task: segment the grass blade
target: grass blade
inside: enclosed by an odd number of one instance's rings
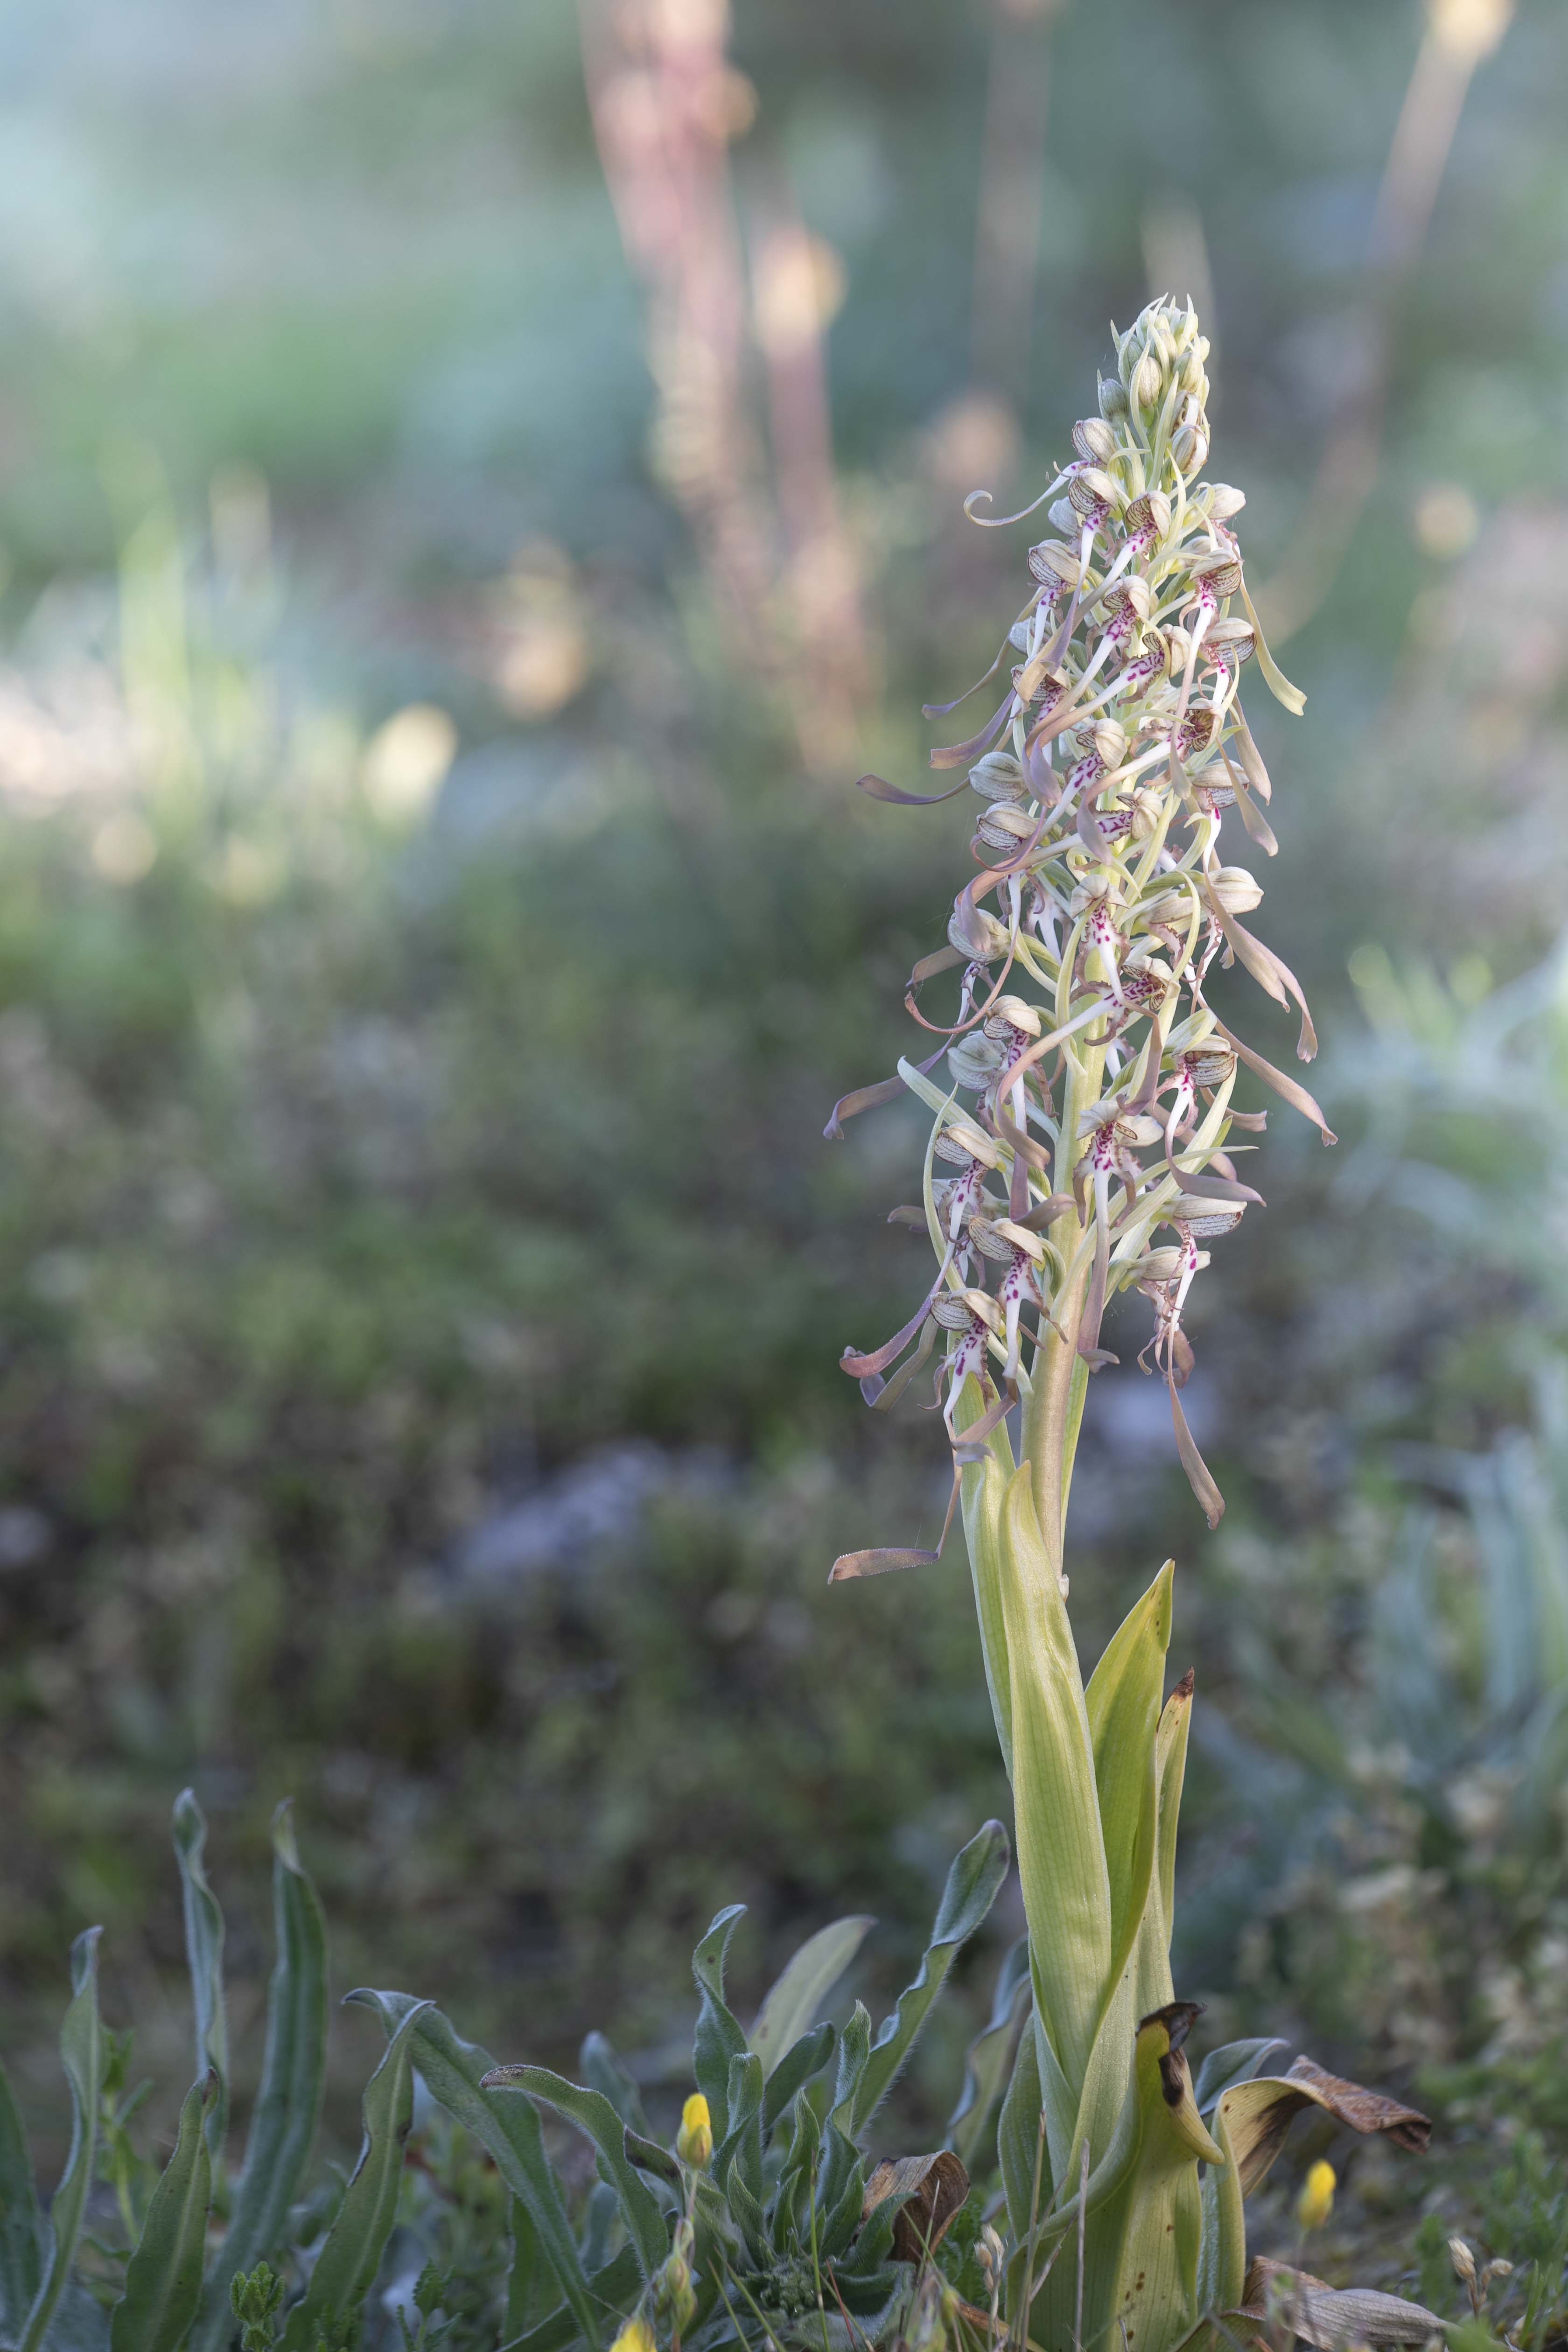
[[[207,2222],[211,2201],[212,2163],[205,2129],[222,2095],[217,2074],[211,2071],[188,2092],[182,2107],[175,2149],[151,2198],[142,2234],[128,2266],[124,2292],[113,2310],[110,2322],[110,2352],[176,2352],[196,2314],[201,2296]]]

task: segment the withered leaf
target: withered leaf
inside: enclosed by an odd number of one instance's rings
[[[863,2221],[890,2195],[905,2199],[894,2223],[892,2247],[894,2260],[916,2263],[936,2248],[968,2196],[970,2183],[965,2167],[952,2150],[944,2149],[927,2155],[879,2162],[867,2184],[861,2216]]]

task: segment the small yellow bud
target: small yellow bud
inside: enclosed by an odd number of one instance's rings
[[[707,2100],[700,2093],[694,2093],[685,2101],[676,2150],[680,2159],[697,2169],[704,2169],[712,2158],[713,2140],[710,2111]],[[651,2347],[627,2346],[625,2352],[651,2352]]]
[[[652,2327],[645,2317],[638,2314],[627,2321],[614,2340],[611,2352],[658,2352],[657,2342]]]
[[[1314,2231],[1326,2224],[1331,2211],[1336,2184],[1336,2176],[1332,2167],[1326,2160],[1319,2159],[1310,2169],[1297,2203],[1297,2221],[1303,2233]]]

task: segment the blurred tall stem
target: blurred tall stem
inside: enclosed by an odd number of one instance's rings
[[[1043,220],[1050,29],[1061,0],[996,0],[982,141],[973,285],[971,374],[976,383],[994,390],[1021,409],[1027,392]]]
[[[1511,19],[1515,0],[1426,0],[1426,26],[1390,147],[1373,224],[1363,293],[1352,317],[1353,337],[1344,396],[1331,431],[1294,541],[1278,573],[1257,593],[1258,609],[1273,644],[1279,645],[1311,619],[1331,590],[1377,477],[1398,305],[1423,246],[1471,80],[1479,64],[1499,46]]]

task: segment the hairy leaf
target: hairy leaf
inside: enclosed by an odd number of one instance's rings
[[[854,2098],[852,2132],[861,2132],[888,2092],[942,1988],[958,1951],[984,1920],[1005,1877],[1011,1860],[1007,1833],[1000,1822],[991,1821],[961,1851],[952,1864],[924,1957],[914,1982],[901,1994],[893,2014],[886,2021],[871,2050]]]
[[[70,1963],[73,1997],[61,2028],[60,2053],[72,2099],[72,2136],[65,2169],[50,2208],[52,2250],[20,2336],[18,2352],[39,2352],[67,2285],[94,2175],[98,2134],[98,2111],[104,2057],[97,1994],[98,1948],[102,1930],[96,1927],[85,1930],[71,1945]]]
[[[192,1790],[187,1787],[175,1801],[173,1820],[173,1839],[181,1876],[186,1958],[194,2003],[197,2079],[216,2075],[216,2095],[205,2111],[204,2127],[212,2161],[221,2169],[226,2132],[228,2065],[226,2024],[223,1979],[224,1922],[222,1911],[207,1880],[204,1860],[207,1824]]]
[[[814,1935],[795,1952],[764,1998],[749,2038],[750,2047],[762,2060],[764,2076],[771,2076],[784,2057],[816,2022],[822,2004],[853,1958],[876,1921],[868,1916],[857,1915],[835,1921]]]
[[[195,2315],[201,2298],[207,2222],[211,2204],[212,2166],[205,2126],[221,2099],[221,2085],[215,2069],[190,2089],[182,2105],[175,2148],[152,2195],[140,2239],[128,2264],[124,2292],[111,2312],[110,2352],[178,2352]]]

